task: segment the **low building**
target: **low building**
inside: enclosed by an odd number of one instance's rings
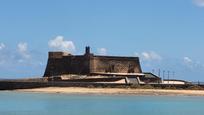
[[[140,80],[146,84],[158,84],[162,83],[162,81],[160,77],[150,72],[144,72],[144,74],[145,76],[140,78]]]
[[[163,84],[167,84],[176,85],[184,85],[189,83],[189,82],[182,80],[168,79],[164,79],[163,82]]]

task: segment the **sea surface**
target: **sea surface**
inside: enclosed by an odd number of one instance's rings
[[[63,94],[32,93],[9,91],[0,91],[0,115],[204,115],[204,97],[172,96],[146,96],[124,95],[85,95]]]

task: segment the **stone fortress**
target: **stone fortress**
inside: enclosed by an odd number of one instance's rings
[[[142,71],[140,64],[139,57],[132,57],[110,56],[105,56],[95,55],[90,52],[90,47],[87,46],[85,49],[85,54],[83,55],[74,55],[64,52],[49,52],[49,56],[46,69],[44,74],[44,78],[46,78],[50,81],[62,81],[87,82],[108,83],[113,83],[134,84],[139,84],[147,82],[149,83],[151,82],[160,83],[161,79],[158,77],[152,74],[148,75],[148,79]]]

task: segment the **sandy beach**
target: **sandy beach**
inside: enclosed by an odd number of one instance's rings
[[[17,90],[15,91],[23,92],[27,92],[44,93],[57,93],[74,94],[94,94],[98,95],[102,94],[117,95],[127,95],[125,94],[132,95],[160,95],[177,96],[204,96],[204,90],[177,90],[159,89],[134,89],[116,88],[90,88],[72,87],[50,87],[46,88],[42,88],[28,89],[23,89]]]

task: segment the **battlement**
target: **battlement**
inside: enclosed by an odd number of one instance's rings
[[[71,56],[71,54],[67,52],[49,52],[48,54],[50,59],[51,58],[62,58],[64,56]]]

